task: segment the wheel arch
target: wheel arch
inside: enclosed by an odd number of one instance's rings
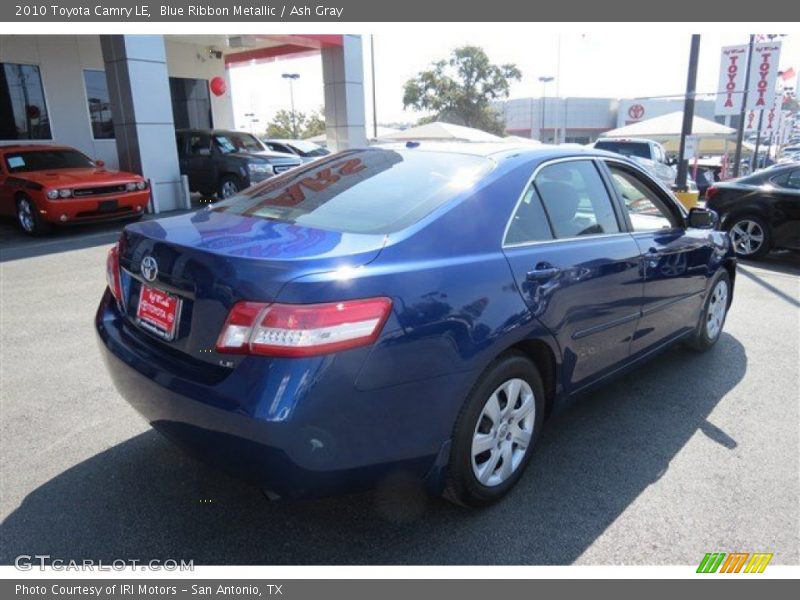
[[[524,355],[536,365],[542,378],[545,389],[545,420],[552,413],[557,393],[557,361],[555,353],[548,343],[538,338],[530,338],[518,342],[506,349],[504,353],[513,352],[518,352]]]

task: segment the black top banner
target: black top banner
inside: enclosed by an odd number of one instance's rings
[[[779,21],[794,25],[800,15],[800,3],[784,0],[760,0],[757,4],[722,1],[671,0],[659,2],[644,0],[604,0],[600,2],[575,2],[508,0],[493,0],[489,2],[454,0],[434,2],[430,0],[325,0],[318,2],[284,2],[221,0],[160,0],[156,2],[125,0],[12,0],[0,3],[0,22],[297,22],[520,22],[621,22],[649,21],[686,22],[697,21],[730,22]]]

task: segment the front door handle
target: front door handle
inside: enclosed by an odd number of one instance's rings
[[[558,275],[561,271],[561,269],[546,263],[538,264],[533,270],[528,271],[525,278],[529,281],[541,281],[551,279]]]

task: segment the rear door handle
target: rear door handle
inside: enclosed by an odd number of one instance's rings
[[[561,269],[548,264],[539,264],[533,270],[526,272],[526,279],[530,281],[541,281],[553,278],[561,272]]]

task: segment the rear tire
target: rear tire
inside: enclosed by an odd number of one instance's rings
[[[713,280],[699,319],[695,333],[686,344],[695,351],[706,351],[715,345],[721,335],[727,315],[731,294],[731,283],[730,276],[724,268],[720,268],[720,270]]]
[[[35,204],[31,198],[26,195],[22,195],[17,199],[16,208],[17,221],[24,233],[33,236],[39,236],[44,235],[50,231],[51,225],[42,218]]]
[[[761,259],[771,250],[771,236],[768,225],[758,217],[744,215],[731,220],[727,228],[737,257],[744,259]]]
[[[530,460],[534,446],[541,432],[543,423],[545,394],[541,376],[535,365],[522,353],[512,352],[503,355],[488,367],[471,391],[458,417],[454,433],[444,497],[457,504],[473,507],[488,506],[500,500],[517,484]]]

